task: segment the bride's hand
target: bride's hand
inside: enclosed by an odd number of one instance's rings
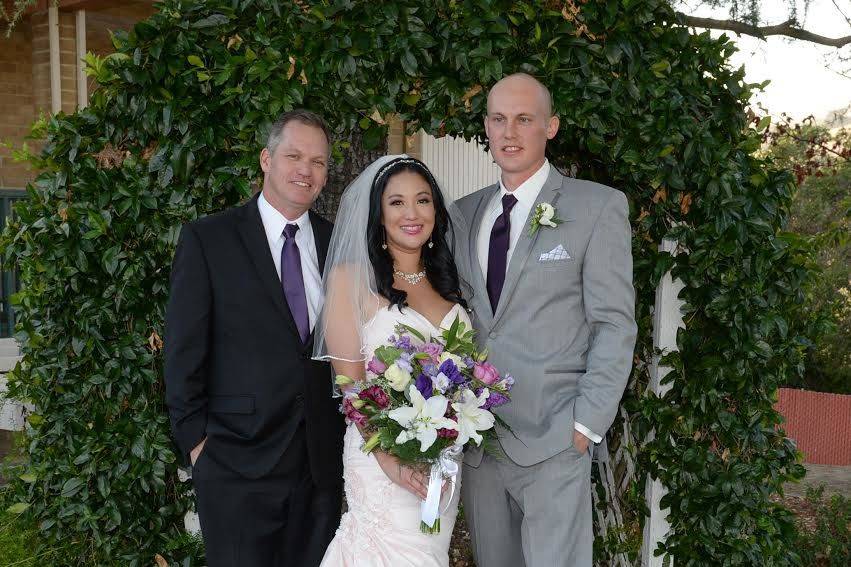
[[[424,501],[427,495],[427,479],[423,473],[407,466],[402,465],[396,457],[382,451],[374,451],[373,453],[379,465],[385,474],[391,481],[412,493]]]

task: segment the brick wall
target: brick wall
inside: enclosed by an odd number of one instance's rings
[[[0,142],[6,142],[17,148],[22,145],[31,125],[41,112],[48,116],[52,111],[48,12],[43,10],[30,14],[20,21],[9,38],[0,37]],[[101,3],[86,11],[86,50],[103,56],[114,51],[109,32],[131,28],[134,23],[151,15],[155,11],[152,2],[136,0],[117,0],[111,3]],[[59,39],[61,108],[64,113],[73,113],[77,107],[77,68],[76,17],[74,12],[59,10]],[[33,176],[28,166],[12,162],[10,150],[0,147],[0,189],[23,189]],[[93,79],[89,79],[89,94],[96,88]],[[38,149],[38,143],[28,142],[33,149]]]
[[[2,46],[0,50],[0,141],[7,142],[19,146],[29,131],[29,126],[35,118],[32,82],[32,65],[31,32],[29,26],[23,25],[17,28],[9,38],[0,39]],[[13,162],[10,150],[0,147],[0,188],[23,188],[31,176],[27,167]]]
[[[851,395],[831,394],[800,390],[781,388],[776,408],[785,418],[784,428],[788,437],[796,441],[797,447],[804,454],[805,463],[846,466],[851,465]]]

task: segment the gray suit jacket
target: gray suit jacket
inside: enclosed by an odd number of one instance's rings
[[[496,314],[491,310],[486,289],[486,275],[481,272],[476,245],[481,219],[500,185],[492,185],[457,201],[469,227],[456,259],[464,279],[470,284],[470,305],[480,346],[488,349],[493,365],[516,378],[511,403],[496,411],[515,433],[500,432],[502,447],[509,458],[523,467],[538,463],[570,447],[576,420],[603,437],[614,419],[630,373],[637,330],[634,314],[634,290],[632,281],[631,230],[628,219],[628,206],[624,193],[600,184],[564,177],[553,166],[536,204],[547,202],[556,207],[556,216],[563,221],[557,228],[541,227],[532,238],[528,235],[529,218],[523,226],[511,229],[523,231],[511,257]],[[570,258],[556,261],[540,261],[541,255],[553,250],[561,244]],[[477,467],[481,460],[481,451],[468,451],[465,462]]]

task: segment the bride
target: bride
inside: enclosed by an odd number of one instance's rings
[[[382,157],[371,164],[343,193],[324,271],[325,304],[316,328],[314,358],[332,361],[335,372],[356,380],[364,380],[374,350],[386,342],[400,322],[413,328],[426,337],[438,335],[458,317],[471,329],[454,259],[455,229],[440,189],[429,169],[419,160],[404,155]],[[427,496],[428,474],[401,464],[395,457],[377,450],[367,455],[360,450],[364,440],[356,425],[348,425],[343,453],[345,490],[348,508],[322,562],[321,566],[447,567],[449,542],[457,514],[459,490],[455,490],[448,503],[442,503],[441,532],[431,536],[420,531],[420,502]]]

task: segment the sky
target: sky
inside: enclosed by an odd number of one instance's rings
[[[750,36],[737,36],[731,32],[726,32],[737,44],[739,51],[732,58],[731,63],[736,67],[744,65],[748,82],[757,83],[769,79],[771,83],[751,100],[758,102],[773,116],[778,117],[784,112],[798,120],[812,115],[821,121],[831,112],[851,105],[851,80],[826,67],[825,55],[837,50],[807,42],[773,36],[764,41]],[[851,34],[851,28],[834,7],[832,0],[813,0],[807,13],[799,12],[799,19],[807,30],[829,37],[840,37]],[[781,23],[788,19],[789,12],[786,2],[775,0],[761,1],[763,25]],[[698,16],[729,19],[729,12],[725,9],[715,9],[698,6],[699,2],[692,0],[679,7],[684,12]],[[846,0],[836,1],[851,17],[851,3]],[[851,56],[851,46],[845,46],[844,52]]]

